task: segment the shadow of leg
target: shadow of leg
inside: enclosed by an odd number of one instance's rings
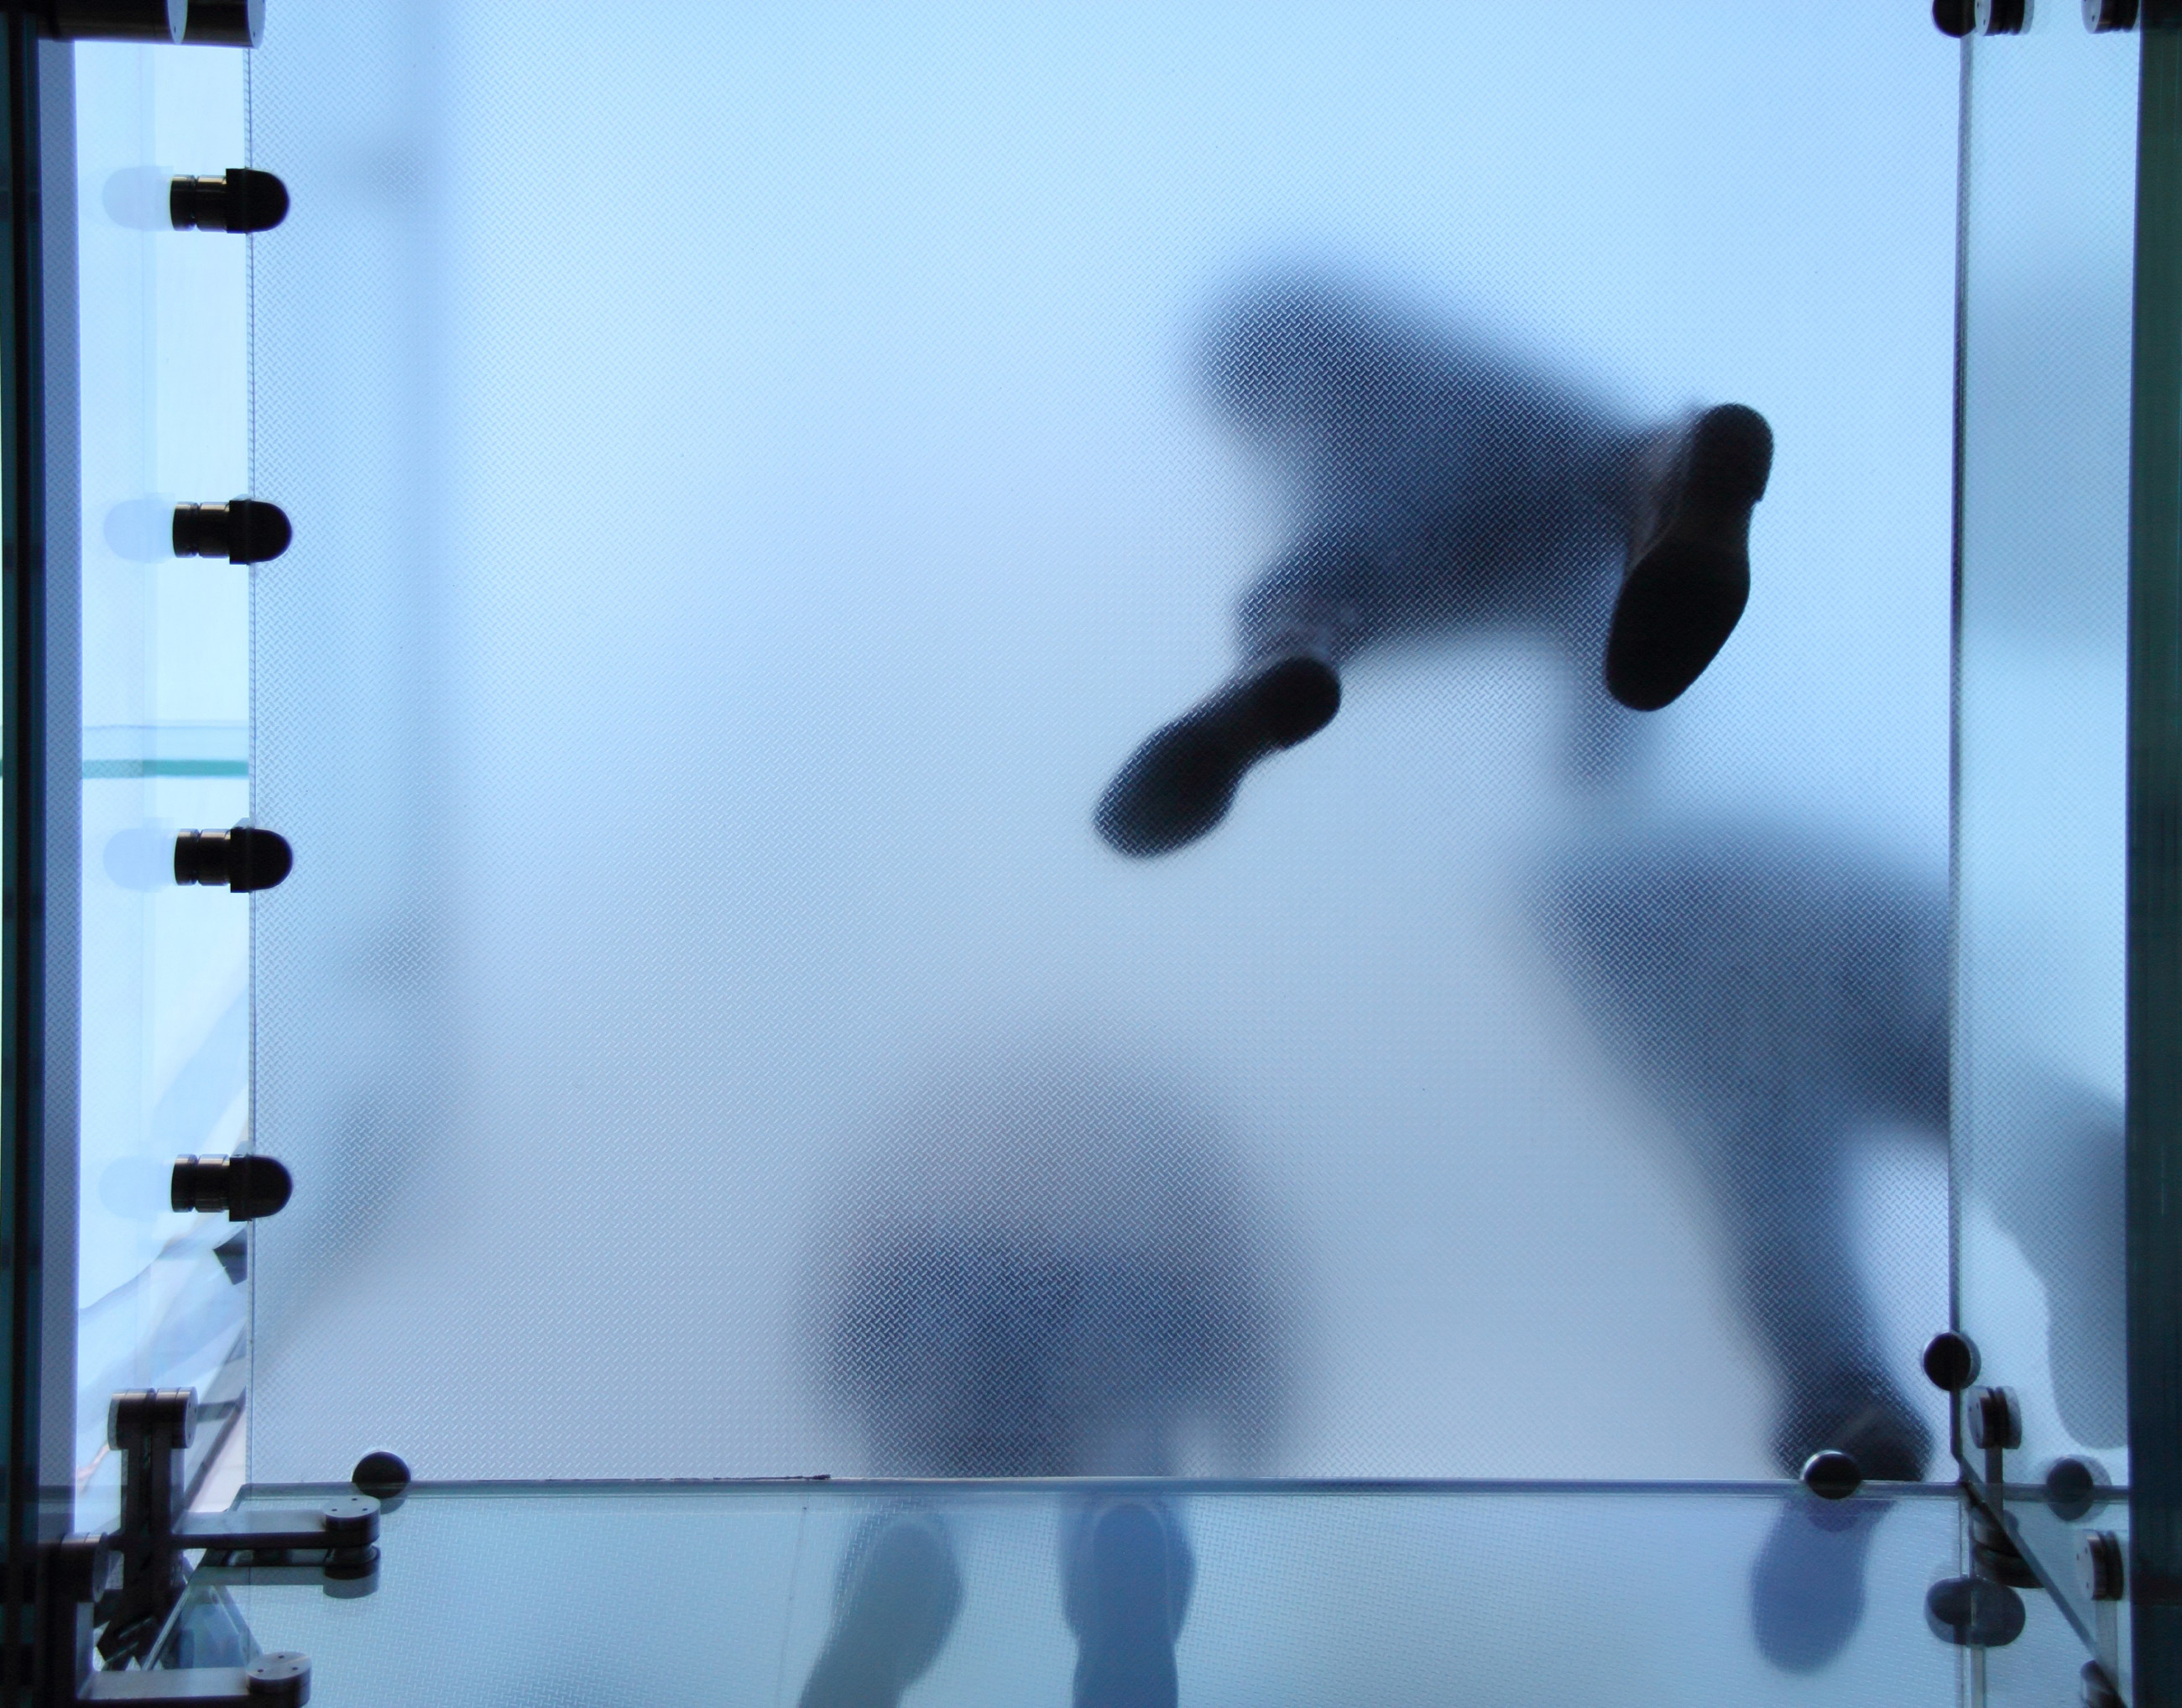
[[[1753,1569],[1752,1588],[1754,1634],[1761,1651],[1774,1666],[1791,1673],[1811,1673],[1828,1665],[1845,1647],[1862,1619],[1864,1600],[1864,1562],[1872,1534],[1891,1502],[1864,1499],[1836,1503],[1799,1494],[1790,1496]]]
[[[1073,1696],[1076,1708],[1175,1708],[1178,1689],[1174,1651],[1193,1580],[1193,1562],[1177,1517],[1155,1501],[1121,1499],[1088,1510],[1063,1531],[1064,1610],[1079,1644]]]
[[[937,1659],[960,1610],[962,1584],[951,1541],[941,1520],[929,1512],[899,1511],[880,1516],[854,1540],[841,1570],[832,1629],[800,1697],[800,1708],[894,1708],[904,1693]]]

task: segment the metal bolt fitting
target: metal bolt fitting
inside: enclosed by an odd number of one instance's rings
[[[260,1655],[245,1667],[245,1689],[249,1696],[263,1699],[269,1708],[298,1708],[308,1700],[311,1666],[307,1655],[296,1651],[272,1651]]]
[[[1855,1494],[1864,1478],[1860,1466],[1852,1456],[1837,1450],[1825,1450],[1810,1456],[1801,1469],[1800,1480],[1815,1496],[1830,1500],[1846,1500]]]
[[[1949,1329],[1935,1335],[1925,1348],[1922,1361],[1924,1372],[1936,1386],[1949,1393],[1959,1393],[1975,1381],[1980,1367],[1980,1356],[1974,1343],[1959,1331]]]
[[[2124,1598],[2126,1581],[2125,1553],[2120,1539],[2115,1533],[2101,1531],[2085,1533],[2080,1544],[2077,1557],[2078,1578],[2086,1594],[2093,1601],[2115,1601]]]
[[[2022,1426],[2019,1404],[2012,1389],[2002,1386],[1975,1389],[1969,1395],[1965,1407],[1968,1428],[1973,1445],[1984,1450],[2007,1450],[2021,1446]]]

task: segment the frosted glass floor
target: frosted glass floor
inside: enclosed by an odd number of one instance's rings
[[[1376,1704],[1956,1703],[1970,1683],[1969,1660],[1927,1630],[1922,1605],[1930,1583],[1959,1572],[1958,1508],[1951,1488],[1898,1485],[1852,1517],[1866,1550],[1862,1619],[1834,1659],[1799,1676],[1769,1661],[1753,1632],[1753,1572],[1783,1520],[1811,1533],[1807,1514],[1843,1515],[1789,1485],[810,1483],[418,1485],[383,1521],[379,1587],[357,1600],[263,1572],[222,1574],[258,1645],[309,1653],[318,1705],[796,1703],[826,1639],[841,1560],[854,1541],[908,1512],[952,1550],[961,1581],[959,1611],[935,1663],[903,1700],[911,1705],[1068,1702],[1077,1644],[1062,1612],[1059,1542],[1072,1513],[1134,1498],[1170,1514],[1195,1555],[1194,1585],[1176,1655],[1182,1704]],[[2051,1609],[2034,1605],[2032,1633],[1992,1663],[2013,1676],[2030,1668],[2069,1692],[2081,1657]],[[289,1504],[337,1489],[250,1490],[244,1503]]]

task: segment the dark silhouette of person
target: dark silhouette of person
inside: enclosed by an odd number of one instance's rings
[[[1773,438],[1763,417],[1742,405],[1720,405],[1663,424],[1633,423],[1601,396],[1476,334],[1459,336],[1319,277],[1300,274],[1260,286],[1220,321],[1205,347],[1202,378],[1218,409],[1306,496],[1296,544],[1241,599],[1237,673],[1198,707],[1154,734],[1125,763],[1097,808],[1098,829],[1120,852],[1149,857],[1187,845],[1220,823],[1251,766],[1322,729],[1339,708],[1342,667],[1364,652],[1486,628],[1526,629],[1589,657],[1614,700],[1635,711],[1663,708],[1692,685],[1731,635],[1748,597],[1748,522],[1769,476]]]
[[[1318,276],[1288,276],[1250,291],[1213,329],[1203,369],[1212,399],[1303,495],[1297,544],[1241,599],[1239,670],[1227,685],[1139,748],[1098,804],[1096,827],[1116,851],[1139,858],[1177,849],[1216,825],[1249,766],[1323,727],[1339,703],[1338,668],[1368,648],[1440,642],[1484,629],[1526,630],[1579,662],[1576,771],[1591,777],[1618,768],[1628,736],[1615,708],[1656,709],[1685,690],[1725,640],[1747,591],[1747,524],[1770,468],[1771,435],[1754,412],[1730,404],[1648,430],[1546,365]],[[1788,1476],[1821,1449],[1848,1452],[1870,1479],[1920,1479],[1931,1459],[1930,1433],[1882,1360],[1854,1257],[1846,1167],[1858,1133],[1886,1123],[1945,1144],[1949,1118],[1948,898],[1859,852],[1727,823],[1661,832],[1630,818],[1626,796],[1597,792],[1592,834],[1540,867],[1539,920],[1586,1006],[1639,1081],[1663,1097],[1697,1154],[1741,1304],[1779,1379],[1774,1458]],[[2029,1065],[1989,1100],[2027,1136],[1992,1146],[1980,1183],[2047,1284],[2064,1421],[2086,1445],[2120,1441],[2120,1117],[2111,1103]],[[1812,1671],[1839,1652],[1861,1615],[1863,1558],[1884,1500],[1791,1502],[1753,1572],[1754,1623],[1764,1652],[1787,1670]]]
[[[1280,1292],[1216,1124],[1153,1075],[1080,1054],[1001,1055],[937,1085],[871,1151],[822,1222],[815,1292],[822,1387],[857,1426],[873,1475],[916,1477],[1166,1478],[1177,1472],[1184,1440],[1204,1443],[1221,1468],[1261,1463],[1283,1389]],[[1078,1644],[1074,1700],[1080,1708],[1174,1708],[1176,1650],[1196,1568],[1179,1507],[1158,1492],[1121,1489],[1066,1498],[1061,1530],[1061,1609]],[[803,1708],[861,1708],[894,1702],[939,1655],[961,1604],[961,1566],[943,1504],[906,1500],[863,1525],[840,1564],[832,1626],[800,1696]]]
[[[1929,1430],[1881,1357],[1853,1247],[1847,1166],[1857,1134],[1884,1126],[1944,1149],[1949,1140],[1951,1059],[1947,897],[1941,884],[1917,882],[1855,851],[1731,824],[1697,824],[1665,833],[1608,829],[1558,862],[1543,886],[1542,922],[1604,1035],[1670,1107],[1711,1192],[1730,1274],[1780,1382],[1773,1457],[1787,1476],[1822,1450],[1847,1452],[1868,1478],[1908,1481],[1925,1476],[1934,1446]],[[2026,1061],[1987,1087],[1994,1115],[1974,1161],[1976,1184],[2047,1285],[2054,1394],[2066,1428],[2087,1446],[2124,1440],[2122,1114],[2113,1101]],[[1840,1651],[1860,1617],[1864,1554],[1884,1500],[1791,1502],[1753,1571],[1753,1613],[1761,1648],[1786,1670],[1813,1671]]]

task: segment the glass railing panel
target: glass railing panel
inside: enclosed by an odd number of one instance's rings
[[[2136,37],[2091,35],[2058,8],[2024,36],[1973,43],[1967,150],[1958,822],[1957,1136],[1960,1322],[1982,1352],[1981,1382],[2010,1387],[2019,1399],[2024,1439],[2009,1478],[2033,1482],[2057,1458],[2079,1456],[2113,1483],[2126,1481],[2122,1280],[2122,1124],[2129,378]]]
[[[1959,1507],[1942,1490],[1849,1504],[1841,1522],[1868,1546],[1860,1627],[1836,1663],[1814,1678],[1770,1666],[1742,1621],[1736,1587],[1788,1508],[1815,1505],[1803,1491],[1766,1489],[1323,1489],[1094,1483],[416,1489],[382,1520],[378,1577],[367,1593],[296,1567],[202,1572],[179,1622],[208,1665],[239,1623],[257,1647],[309,1655],[313,1704],[629,1702],[824,1703],[869,1700],[853,1687],[889,1672],[915,1677],[904,1701],[962,1704],[1069,1700],[1078,1668],[1141,1678],[1167,1665],[1185,1704],[1508,1701],[1947,1705],[1960,1700],[1968,1658],[1929,1629],[1923,1605],[1929,1584],[1960,1571]],[[2008,1676],[2072,1689],[2081,1650],[2054,1653],[2039,1608]],[[1131,1610],[1162,1590],[1180,1633],[1170,1644]],[[340,1490],[265,1489],[246,1504],[291,1504]],[[1158,1701],[1158,1694],[1094,1691],[1075,1700]]]
[[[1321,1474],[1777,1475],[1831,1444],[1892,1477],[1930,1469],[1945,1416],[1915,1357],[1945,1315],[1946,873],[1957,53],[1916,6],[1808,19],[1738,3],[1604,9],[1565,30],[1492,8],[727,8],[659,4],[601,30],[496,6],[390,3],[282,12],[253,61],[255,163],[288,179],[296,210],[256,247],[258,489],[295,518],[295,547],[257,579],[256,807],[298,860],[258,912],[258,1135],[298,1173],[296,1201],[259,1236],[254,1476],[335,1477],[379,1446],[435,1477],[1174,1468]],[[1628,529],[1700,454],[1737,514],[1762,459],[1747,417],[1722,416],[1701,454],[1686,408],[1741,403],[1772,424],[1746,617],[1708,671],[1665,711],[1625,711],[1602,685]],[[1254,769],[1206,835],[1232,752],[1318,716],[1330,657],[1345,698],[1330,728]],[[1173,746],[1131,753],[1226,680],[1300,660],[1199,719],[1212,784]]]
[[[230,1443],[243,1395],[246,1250],[239,1224],[169,1209],[169,1176],[176,1155],[230,1153],[248,1135],[248,902],[222,890],[174,885],[172,859],[178,830],[227,829],[249,812],[249,613],[246,569],[173,556],[170,519],[177,502],[222,502],[249,490],[245,239],[171,228],[167,188],[174,175],[213,175],[244,161],[245,63],[241,54],[86,42],[75,49],[82,482],[82,1115],[75,1465],[82,1525],[112,1522],[119,1472],[104,1443],[108,1397],[119,1388],[196,1387],[208,1406],[191,1477]]]

